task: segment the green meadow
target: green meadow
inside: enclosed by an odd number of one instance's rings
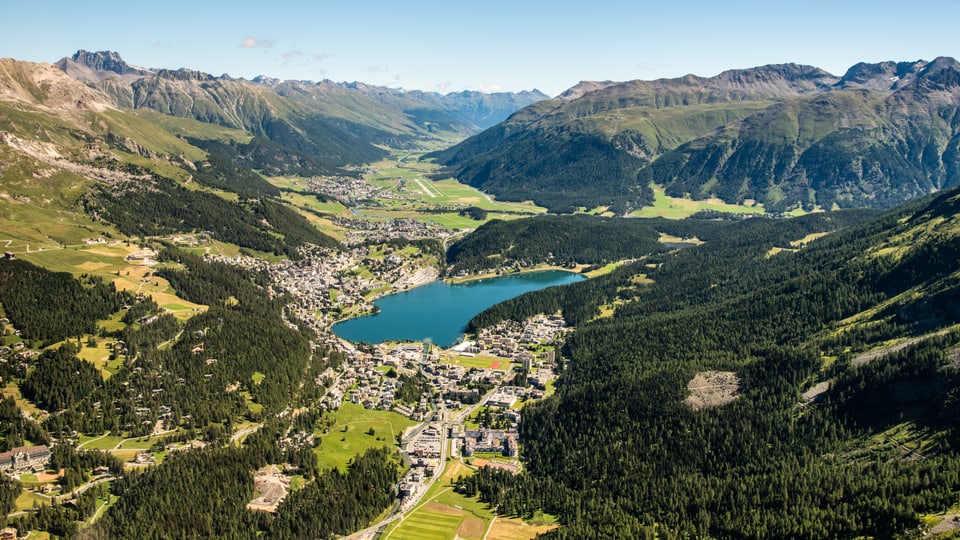
[[[716,199],[698,200],[671,197],[665,194],[665,189],[661,186],[653,186],[655,201],[653,206],[645,207],[630,214],[633,217],[662,217],[670,219],[682,219],[701,211],[708,210],[727,213],[740,213],[761,214],[765,212],[761,205],[737,205],[725,203]]]
[[[387,447],[392,448],[396,446],[396,436],[415,424],[415,422],[395,412],[365,409],[360,405],[344,402],[340,409],[332,414],[335,422],[325,435],[318,431],[315,435],[321,438],[321,444],[315,451],[318,457],[318,463],[321,469],[338,468],[345,471],[348,463],[356,456],[371,448]],[[373,435],[368,434],[371,428],[375,431]]]
[[[550,516],[541,515],[536,517],[533,524],[526,523],[519,519],[496,516],[486,503],[482,503],[476,498],[469,498],[454,491],[453,487],[458,477],[471,475],[474,471],[461,461],[449,461],[441,476],[428,491],[415,508],[402,519],[391,523],[380,540],[443,540],[453,538],[468,540],[496,539],[517,540],[527,540],[556,527],[556,520]]]

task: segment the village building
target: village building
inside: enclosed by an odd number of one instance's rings
[[[51,453],[48,447],[44,445],[39,446],[25,447],[16,447],[7,452],[0,453],[0,471],[15,473],[15,474],[33,470],[42,471],[49,462]]]
[[[488,405],[492,407],[509,408],[513,406],[517,399],[515,395],[508,394],[502,391],[494,394],[487,402]]]

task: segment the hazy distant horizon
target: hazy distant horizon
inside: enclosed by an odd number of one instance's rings
[[[734,4],[694,1],[681,5],[624,3],[602,0],[572,7],[556,2],[508,2],[496,0],[477,5],[437,2],[296,3],[285,0],[268,3],[234,2],[227,11],[222,5],[174,0],[161,6],[95,0],[82,5],[56,1],[10,4],[0,25],[4,35],[0,56],[36,62],[53,62],[80,49],[117,51],[129,64],[154,68],[184,68],[248,79],[261,75],[282,79],[352,81],[415,90],[447,92],[464,90],[493,91],[539,90],[554,97],[582,80],[623,80],[669,78],[692,74],[709,77],[725,70],[783,63],[809,64],[839,75],[856,62],[931,60],[938,56],[960,56],[953,23],[960,18],[960,3],[944,0],[912,2],[906,14],[902,3],[874,2],[859,8],[855,2],[833,3],[817,0],[793,7],[749,1]]]

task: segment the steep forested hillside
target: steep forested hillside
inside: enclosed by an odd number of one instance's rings
[[[953,418],[960,375],[956,363],[960,332],[948,330],[960,323],[960,262],[960,193],[954,190],[870,219],[865,215],[827,214],[786,221],[750,220],[726,237],[692,249],[652,257],[651,265],[609,275],[608,299],[626,301],[612,317],[581,325],[564,347],[569,362],[554,397],[525,408],[521,434],[528,474],[510,479],[493,474],[463,483],[463,491],[478,493],[507,513],[526,515],[539,508],[560,513],[565,526],[548,536],[570,538],[709,536],[727,538],[809,538],[906,535],[922,524],[921,515],[949,509],[960,492],[960,439]],[[697,409],[687,403],[696,373],[728,372],[736,376],[736,399],[725,405]],[[913,344],[886,354],[859,356],[860,352],[908,338],[921,338]],[[558,305],[570,304],[590,282],[561,289]],[[846,227],[802,248],[792,242],[840,225]],[[633,287],[632,277],[642,269],[654,284]],[[516,300],[518,307],[559,291],[547,291]],[[830,390],[801,395],[823,380]]]
[[[821,207],[888,207],[922,194],[960,184],[960,132],[956,121],[960,100],[960,64],[951,58],[939,58],[931,62],[858,64],[841,78],[807,66],[783,65],[725,72],[712,78],[686,77],[677,79],[578,86],[559,98],[528,107],[501,124],[454,147],[430,155],[461,180],[511,200],[531,199],[556,211],[568,211],[579,206],[607,206],[622,213],[651,203],[650,184],[665,185],[668,194],[699,199],[718,197],[728,202],[759,201],[772,210]]]
[[[645,220],[627,220],[578,215],[574,216],[546,216],[511,221],[491,220],[467,236],[451,245],[447,251],[448,272],[474,271],[513,266],[527,267],[544,263],[566,266],[578,264],[598,264],[636,257],[667,250],[659,241],[658,231]]]
[[[52,272],[20,260],[0,259],[0,302],[5,308],[5,312],[14,325],[21,330],[22,337],[44,345],[94,332],[97,321],[118,310],[129,295],[117,293],[113,286],[106,284],[99,278],[84,276],[82,281],[75,280],[68,272]]]

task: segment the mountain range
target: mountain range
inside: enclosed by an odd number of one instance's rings
[[[6,389],[0,431],[5,449],[58,439],[53,456],[68,492],[101,466],[124,478],[35,512],[19,501],[21,486],[0,475],[0,505],[19,528],[69,537],[86,520],[80,538],[314,537],[321,521],[342,536],[365,526],[396,503],[394,451],[352,457],[347,472],[321,471],[312,446],[286,447],[289,433],[330,429],[318,407],[329,373],[346,357],[290,318],[267,273],[218,262],[147,239],[193,231],[257,257],[296,259],[301,245],[339,246],[259,173],[348,176],[391,149],[420,149],[489,128],[433,157],[461,179],[505,198],[532,199],[557,211],[602,206],[623,214],[651,201],[654,185],[675,196],[761,202],[769,210],[887,206],[923,194],[892,209],[816,212],[792,219],[627,219],[581,215],[490,221],[462,240],[437,245],[455,270],[583,264],[598,270],[590,280],[523,295],[476,315],[471,328],[559,312],[574,329],[550,355],[560,374],[549,398],[524,404],[519,431],[523,465],[519,475],[484,467],[447,486],[501,516],[558,521],[546,538],[898,538],[957,523],[960,486],[960,266],[960,186],[958,155],[960,69],[954,59],[855,65],[842,76],[790,64],[655,81],[583,82],[549,101],[538,93],[441,95],[347,83],[236,79],[193,71],[130,67],[117,53],[79,53],[52,66],[0,58],[0,225],[9,255],[0,260],[2,315],[23,334],[3,343],[37,352],[31,363],[0,362]],[[154,428],[139,411],[143,400],[157,406],[168,401],[171,421],[186,437],[211,442],[201,451],[165,452],[161,463],[127,475],[120,459],[101,452],[75,452],[67,439],[118,437],[104,447],[141,453],[116,441]],[[246,510],[255,490],[252,470],[283,462],[300,465],[299,485],[273,518]],[[107,242],[153,244],[161,262],[140,280],[97,251]],[[78,354],[120,337],[128,348],[107,379]],[[157,288],[163,278],[191,312],[183,322],[132,292]],[[52,412],[42,424],[27,420],[17,404],[38,401]],[[133,284],[124,295],[100,278],[107,275]],[[29,259],[68,267],[74,274],[35,267]]]
[[[428,156],[447,167],[446,173],[505,199],[530,199],[555,211],[568,212],[580,207],[606,207],[621,215],[653,202],[652,185],[662,186],[668,195],[696,199],[719,198],[729,203],[760,202],[769,210],[890,206],[917,196],[960,184],[960,63],[943,56],[932,61],[864,63],[854,65],[841,77],[811,66],[786,64],[727,71],[710,78],[691,76],[651,81],[583,82],[554,99],[537,102],[519,111],[502,123],[455,146]]]
[[[248,143],[233,143],[234,151],[247,165],[276,174],[324,174],[343,173],[343,167],[374,161],[387,154],[379,145],[398,147],[414,145],[418,139],[448,132],[460,136],[472,134],[501,121],[519,108],[548,97],[537,91],[487,94],[476,92],[439,93],[400,90],[357,83],[338,83],[330,81],[284,81],[262,76],[249,81],[224,75],[217,76],[188,69],[149,69],[130,66],[117,53],[108,51],[90,52],[81,50],[70,57],[61,59],[55,64],[69,76],[103,92],[118,107],[140,110],[144,109],[246,131],[255,137]]]
[[[121,234],[162,234],[176,230],[212,230],[250,248],[280,253],[293,248],[276,243],[277,229],[260,230],[265,220],[248,204],[232,204],[203,190],[185,189],[192,182],[250,197],[279,193],[258,175],[357,176],[359,167],[387,156],[388,148],[417,150],[421,145],[443,145],[503,119],[522,106],[546,97],[538,92],[486,94],[471,92],[445,94],[410,92],[355,83],[280,81],[261,76],[252,82],[185,69],[148,69],[129,65],[117,53],[80,51],[54,65],[0,59],[0,181],[5,195],[0,199],[0,225],[19,242],[37,245],[51,242],[76,244],[83,238]],[[310,233],[321,244],[328,242]]]

